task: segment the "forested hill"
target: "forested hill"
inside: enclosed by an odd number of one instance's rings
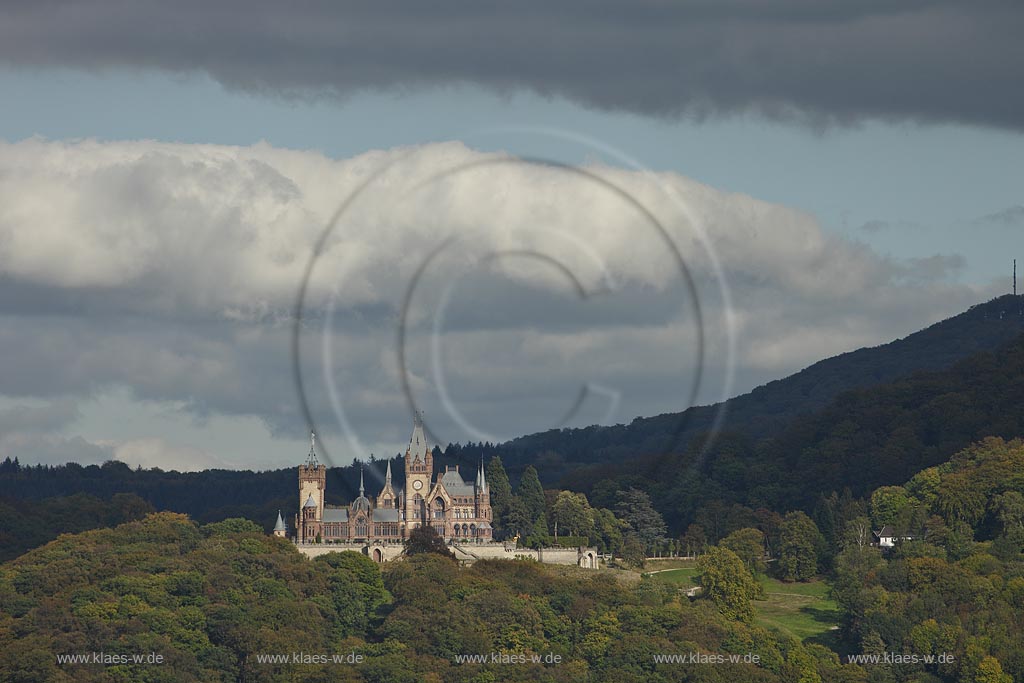
[[[288,541],[268,536],[250,522],[238,519],[200,526],[182,515],[161,512],[121,526],[62,537],[0,567],[0,680],[16,682],[150,681],[283,683],[340,681],[386,683],[515,681],[670,682],[689,680],[695,667],[656,663],[655,655],[682,657],[693,651],[754,654],[758,663],[698,667],[723,671],[703,680],[772,683],[866,680],[858,667],[840,666],[837,656],[823,647],[769,631],[748,618],[734,620],[710,601],[691,602],[672,584],[648,581],[622,583],[614,574],[526,562],[483,560],[467,568],[442,555],[425,552],[381,567],[357,552],[330,553],[308,562]],[[493,662],[489,653],[531,657]],[[479,657],[482,663],[458,663],[462,656]],[[106,657],[97,664],[90,653]]]
[[[901,483],[921,469],[939,464],[972,443],[988,436],[1011,438],[1024,434],[1024,337],[1020,337],[995,352],[981,352],[940,372],[921,373],[889,384],[844,393],[819,412],[795,419],[775,437],[757,442],[732,434],[718,440],[705,459],[697,461],[689,455],[671,456],[649,464],[645,487],[671,522],[684,523],[701,509],[739,504],[752,508],[811,510],[822,497],[845,489],[860,497],[881,486]],[[626,476],[633,485],[640,467],[635,465]]]
[[[472,470],[482,456],[500,455],[514,483],[525,465],[535,465],[545,485],[586,492],[597,507],[614,507],[616,491],[635,486],[647,491],[673,531],[680,532],[702,509],[735,504],[779,510],[809,509],[820,496],[849,487],[860,496],[881,485],[899,483],[919,469],[944,460],[976,439],[990,435],[1012,437],[1024,433],[1024,332],[1021,298],[1001,297],[894,343],[838,356],[731,401],[729,427],[699,463],[689,451],[665,452],[654,447],[678,416],[638,419],[628,426],[557,431],[528,436],[500,446],[449,446],[437,464],[456,463]],[[133,469],[117,461],[98,466],[27,467],[0,462],[0,499],[11,500],[1,511],[19,509],[23,501],[85,493],[107,502],[116,493],[134,493],[157,510],[181,511],[204,523],[242,515],[270,528],[280,508],[288,518],[296,510],[295,468],[261,472],[215,470],[187,473]],[[357,488],[358,466],[328,470],[328,503],[348,502]],[[695,433],[710,408],[695,409],[688,429]],[[25,537],[0,534],[0,555],[6,542]],[[399,460],[393,468],[399,487],[403,469]],[[8,547],[10,557],[30,546]],[[382,475],[383,462],[368,465]],[[912,370],[942,369],[911,375]]]
[[[885,384],[918,372],[944,369],[963,359],[983,351],[994,351],[1024,333],[1024,296],[1006,295],[973,307],[963,313],[888,344],[849,352],[821,361],[793,375],[769,383],[728,401],[724,429],[758,438],[776,433],[796,416],[817,411],[843,392]],[[528,464],[538,465],[546,484],[561,479],[573,464],[617,463],[630,458],[682,448],[712,425],[720,405],[694,407],[684,412],[635,419],[628,425],[555,430],[524,436],[496,447],[512,477]]]

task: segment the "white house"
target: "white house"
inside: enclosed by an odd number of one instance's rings
[[[914,540],[916,536],[909,534],[898,534],[893,527],[889,525],[885,525],[880,531],[874,533],[878,540],[877,545],[881,548],[893,548],[897,541],[903,541]]]

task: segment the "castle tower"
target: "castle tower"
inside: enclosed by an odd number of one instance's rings
[[[273,530],[273,534],[275,537],[279,537],[283,538],[287,536],[287,528],[284,521],[280,509],[278,513],[277,521]]]
[[[424,433],[421,415],[417,412],[414,416],[414,427],[405,456],[405,492],[406,529],[413,529],[423,522],[426,514],[425,499],[429,492],[432,475],[432,453],[427,443]]]
[[[297,521],[296,530],[300,541],[311,542],[321,533],[322,518],[324,507],[324,499],[326,479],[326,467],[318,461],[315,451],[315,434],[311,433],[311,444],[306,463],[299,466],[299,517]]]

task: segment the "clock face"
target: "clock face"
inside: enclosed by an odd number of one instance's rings
[[[415,480],[413,483],[413,488],[417,491],[421,489],[423,485],[421,480]]]

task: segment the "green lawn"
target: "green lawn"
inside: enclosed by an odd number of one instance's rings
[[[764,588],[766,599],[754,601],[755,621],[766,628],[777,630],[803,641],[810,639],[825,643],[829,642],[834,634],[833,626],[838,625],[840,615],[838,607],[828,596],[828,585],[822,580],[804,582],[785,583],[766,576],[759,576],[758,580]],[[696,568],[686,567],[649,574],[651,579],[676,584],[685,587],[698,585]]]
[[[681,585],[687,587],[698,585],[696,579],[697,572],[696,568],[691,566],[682,568],[657,571],[649,574],[652,579]]]
[[[768,628],[779,630],[802,641],[812,639],[821,642],[829,642],[834,635],[834,627],[838,625],[840,616],[838,605],[828,597],[828,586],[823,580],[815,580],[804,583],[785,583],[772,578],[761,576],[759,580],[765,590],[767,600],[754,601],[756,622]]]

